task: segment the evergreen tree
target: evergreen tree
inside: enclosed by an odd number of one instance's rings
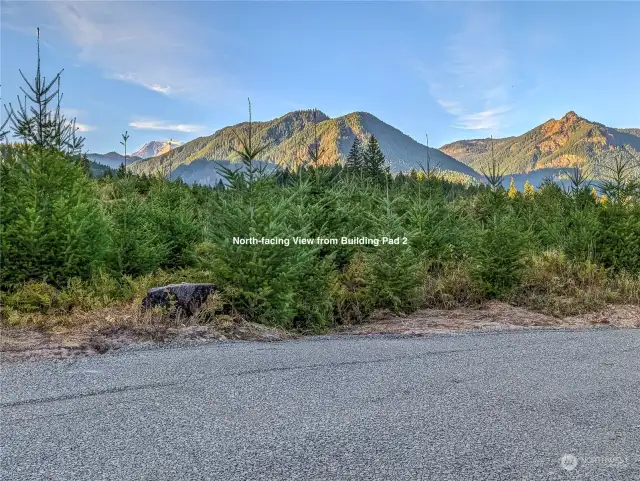
[[[116,176],[119,178],[124,178],[126,175],[126,167],[124,162],[120,164],[120,165],[116,172]]]
[[[375,180],[383,180],[389,172],[389,168],[385,166],[385,158],[379,146],[377,139],[371,134],[366,148],[363,154],[363,169],[366,176]]]
[[[39,38],[39,27],[37,33],[37,66],[35,78],[33,83],[29,82],[21,70],[18,71],[26,84],[26,88],[20,88],[24,95],[24,101],[18,97],[18,106],[16,110],[11,103],[4,106],[7,118],[0,128],[4,137],[7,132],[3,130],[5,126],[9,125],[15,137],[21,138],[24,144],[32,145],[42,149],[52,149],[76,156],[78,161],[80,160],[78,156],[82,149],[84,138],[76,135],[77,129],[75,119],[68,120],[61,113],[61,104],[62,96],[60,90],[61,71],[54,77],[52,81],[47,83],[41,72],[41,64]],[[54,100],[58,103],[54,109],[51,105]],[[29,106],[27,102],[32,102]]]
[[[358,172],[362,170],[363,166],[363,159],[362,144],[359,138],[356,136],[346,160],[345,167],[349,172]]]
[[[93,187],[82,165],[81,151],[83,138],[76,137],[75,121],[69,121],[60,114],[60,72],[48,84],[41,74],[38,31],[38,54],[36,75],[33,84],[20,72],[27,86],[23,90],[26,100],[20,101],[18,112],[10,105],[5,107],[14,135],[23,141],[19,146],[8,148],[2,153],[0,193],[2,200],[0,208],[0,252],[2,260],[0,283],[3,287],[12,287],[29,280],[47,281],[61,287],[72,277],[89,277],[103,260],[105,224]],[[57,107],[52,107],[53,99],[57,99]]]

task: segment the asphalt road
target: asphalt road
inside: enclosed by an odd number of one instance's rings
[[[640,480],[640,331],[604,329],[580,331],[540,331],[432,336],[425,338],[363,337],[324,338],[272,343],[226,342],[190,347],[132,350],[69,361],[5,364],[0,375],[0,478],[4,480],[116,481],[139,480],[343,480]]]

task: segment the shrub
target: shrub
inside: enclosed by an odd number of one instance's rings
[[[515,303],[532,309],[559,317],[563,316],[583,313],[603,307],[607,301],[611,301],[613,296],[607,272],[604,268],[589,261],[572,261],[562,252],[554,250],[530,256],[527,260],[520,283],[510,300]]]
[[[339,277],[337,282],[334,287],[336,302],[336,318],[343,324],[353,324],[362,322],[368,318],[374,309],[375,301],[366,280],[371,277],[368,272],[369,266],[363,253],[356,253]]]
[[[423,306],[431,308],[450,309],[478,305],[485,299],[485,293],[483,287],[473,276],[469,258],[462,261],[447,263],[434,270],[426,272],[422,286]]]
[[[10,294],[5,296],[3,304],[19,312],[46,312],[54,308],[59,307],[59,291],[52,286],[43,282],[28,282]]]
[[[163,232],[163,227],[154,221],[154,216],[150,203],[137,192],[134,181],[128,178],[114,179],[113,188],[107,192],[106,209],[109,222],[109,248],[108,265],[116,274],[121,275],[139,276],[151,273],[158,269],[167,258],[169,250],[169,245]]]
[[[202,231],[198,216],[198,209],[189,189],[184,184],[174,183],[157,182],[151,188],[148,194],[151,219],[159,233],[157,243],[167,246],[163,256],[158,266],[164,269],[176,269],[192,266],[196,263],[195,252],[195,247],[202,237]]]
[[[474,274],[484,287],[486,294],[489,298],[505,297],[517,284],[523,271],[523,259],[526,242],[526,228],[516,219],[510,216],[502,217],[494,216],[488,223],[479,230],[474,251],[475,263]]]
[[[0,268],[0,283],[5,289],[31,280],[47,282],[62,288],[71,277],[89,278],[94,270],[103,264],[105,249],[104,238],[106,233],[105,224],[93,187],[80,165],[63,153],[32,146],[24,146],[7,152],[2,158],[0,192],[1,196],[0,215],[2,222],[0,230],[0,253],[2,260]]]

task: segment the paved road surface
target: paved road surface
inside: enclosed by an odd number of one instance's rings
[[[1,372],[0,420],[0,476],[2,480],[118,481],[139,480],[340,480],[640,480],[640,331],[606,329],[583,331],[541,331],[433,336],[426,338],[330,338],[272,343],[224,342],[194,347],[126,351],[76,360],[4,365]],[[564,454],[567,468],[560,466]]]

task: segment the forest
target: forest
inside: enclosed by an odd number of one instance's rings
[[[3,325],[27,325],[40,315],[88,312],[108,306],[137,306],[148,287],[183,281],[215,283],[219,289],[204,321],[222,315],[286,329],[315,332],[338,325],[366,321],[376,310],[405,313],[428,307],[450,308],[479,305],[492,298],[558,316],[590,311],[614,302],[640,304],[640,183],[632,166],[621,158],[595,186],[577,168],[568,173],[572,184],[566,189],[550,181],[535,190],[530,184],[522,191],[503,188],[499,157],[481,185],[457,183],[428,167],[418,172],[390,174],[375,138],[353,148],[345,164],[325,167],[317,141],[308,148],[308,162],[293,169],[264,169],[259,156],[266,146],[252,141],[251,119],[237,134],[236,160],[245,167],[239,170],[220,167],[225,182],[215,187],[186,184],[179,179],[153,174],[136,175],[124,168],[93,177],[74,123],[60,114],[61,74],[48,83],[41,75],[39,58],[36,79],[26,83],[24,104],[5,106],[7,116],[2,132],[0,176],[0,283]],[[393,244],[239,244],[233,238],[407,238],[407,243]]]

